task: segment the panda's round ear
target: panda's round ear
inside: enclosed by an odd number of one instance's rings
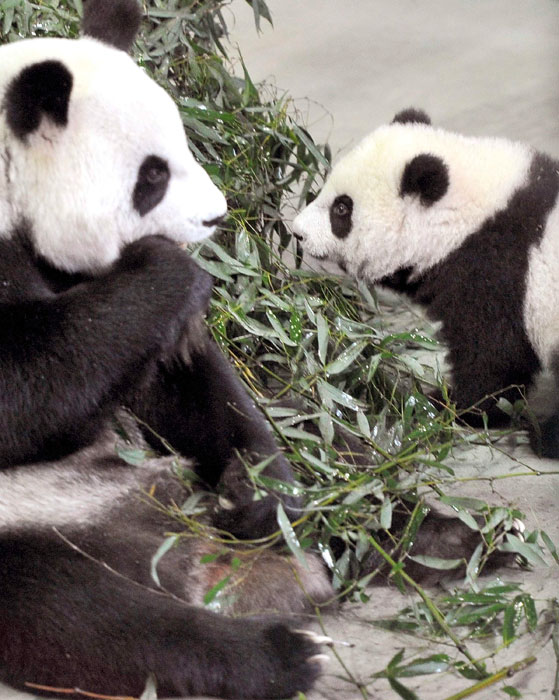
[[[6,111],[6,121],[13,132],[18,138],[23,139],[38,129],[43,118],[47,117],[51,122],[60,127],[66,126],[68,119],[68,109],[73,83],[72,75],[65,65],[58,61],[52,60],[47,60],[29,65],[23,69],[9,84],[2,104]]]
[[[418,195],[422,204],[429,207],[442,198],[448,190],[449,180],[448,167],[440,157],[430,154],[419,154],[406,164],[401,180],[399,193],[401,197],[408,195]]]
[[[402,124],[411,123],[423,123],[429,125],[431,124],[431,118],[422,110],[411,108],[407,108],[397,113],[394,117],[391,123],[393,124],[398,123]]]
[[[136,0],[87,0],[84,9],[84,14],[82,24],[82,30],[83,34],[125,51],[130,50],[139,29],[142,15],[140,6]]]

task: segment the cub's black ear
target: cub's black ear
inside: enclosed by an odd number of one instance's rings
[[[442,198],[448,189],[449,181],[448,168],[440,157],[429,154],[420,154],[406,164],[402,177],[400,187],[400,196],[410,195],[419,195],[421,202],[424,206],[430,206]]]
[[[88,0],[84,8],[84,15],[82,25],[83,34],[125,51],[130,51],[139,28],[142,16],[140,7],[136,0]]]
[[[397,113],[394,117],[391,123],[399,123],[403,124],[410,123],[422,123],[430,125],[431,123],[431,119],[424,111],[413,108],[408,108]]]
[[[43,117],[47,117],[55,124],[61,127],[66,126],[68,119],[68,109],[73,82],[72,74],[61,62],[53,60],[48,60],[25,67],[9,85],[6,92],[3,105],[6,110],[7,123],[17,137],[23,139],[38,128]]]

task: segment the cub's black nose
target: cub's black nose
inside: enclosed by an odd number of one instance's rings
[[[211,227],[220,225],[224,220],[225,219],[225,215],[221,215],[209,220],[206,220],[202,222],[204,226]]]
[[[303,240],[303,236],[295,232],[293,232],[293,236],[298,240],[301,241]]]

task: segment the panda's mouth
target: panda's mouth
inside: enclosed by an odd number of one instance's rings
[[[335,258],[327,255],[316,255],[308,253],[305,253],[305,257],[310,267],[313,268],[313,263],[317,263],[316,267],[322,272],[326,272],[327,274],[342,275],[347,275],[347,264],[343,259],[337,256]]]

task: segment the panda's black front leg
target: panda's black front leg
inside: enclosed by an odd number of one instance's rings
[[[217,514],[215,521],[217,525],[244,539],[256,538],[269,534],[277,529],[276,510],[280,500],[291,519],[299,513],[299,502],[297,498],[272,492],[257,501],[245,467],[272,458],[262,471],[265,476],[284,482],[293,483],[293,478],[290,466],[279,450],[264,419],[255,406],[225,357],[213,341],[207,338],[202,347],[187,347],[188,357],[176,356],[171,360],[158,361],[155,375],[147,386],[136,392],[129,402],[130,409],[151,428],[146,437],[156,447],[161,448],[161,442],[156,436],[162,437],[175,449],[184,455],[195,458],[198,473],[207,484],[218,489],[230,503],[230,507]]]
[[[126,246],[118,260],[103,274],[83,281],[59,292],[48,284],[36,259],[16,241],[0,241],[0,328],[0,469],[16,464],[60,457],[92,442],[122,396],[135,386],[152,364],[152,357],[174,348],[192,319],[205,309],[211,290],[210,279],[187,254],[170,241],[158,236],[151,236]]]

